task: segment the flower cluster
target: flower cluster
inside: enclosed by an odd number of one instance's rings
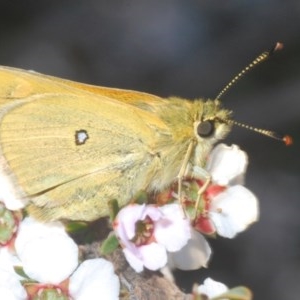
[[[199,206],[200,210],[194,223],[196,229],[205,234],[217,234],[226,238],[233,238],[239,233],[243,231],[251,224],[257,220],[259,215],[258,201],[253,193],[243,186],[244,181],[244,177],[248,163],[246,153],[242,151],[235,145],[229,147],[223,144],[220,144],[213,149],[208,158],[206,166],[206,171],[211,175],[211,181],[201,197],[202,202]],[[196,181],[197,184],[202,185],[203,181]]]
[[[11,299],[22,300],[34,298],[36,295],[43,296],[47,299],[74,299],[78,300],[93,299],[94,295],[103,295],[105,299],[118,299],[119,291],[119,279],[114,273],[112,264],[102,258],[96,259],[92,259],[79,263],[78,258],[78,247],[75,243],[68,235],[60,222],[53,222],[45,224],[40,223],[27,216],[19,225],[14,242],[14,247],[5,246],[0,247],[0,299]],[[15,271],[22,269],[22,272]]]
[[[139,273],[145,267],[152,270],[157,270],[168,264],[169,267],[185,270],[192,270],[207,266],[211,253],[209,245],[201,233],[207,235],[216,234],[228,238],[233,238],[258,219],[259,212],[257,199],[251,192],[243,186],[244,175],[247,167],[247,157],[245,152],[240,150],[236,145],[230,147],[220,143],[210,154],[204,171],[199,169],[199,174],[207,173],[210,180],[206,188],[199,197],[197,192],[204,184],[204,180],[195,179],[185,180],[182,190],[185,199],[183,207],[179,204],[166,204],[162,206],[146,205],[130,205],[121,210],[114,224],[114,228],[122,247],[126,258],[131,266]],[[192,215],[196,215],[196,218],[188,218],[183,210],[188,211],[192,205]],[[197,197],[201,200],[195,207]]]
[[[227,146],[220,143],[210,154],[204,169],[195,168],[194,173],[199,175],[184,180],[179,200],[173,188],[163,193],[168,196],[168,202],[163,204],[130,204],[120,210],[113,222],[113,228],[128,262],[136,272],[141,272],[145,268],[152,270],[158,270],[165,267],[192,270],[207,266],[212,251],[205,237],[216,234],[228,238],[233,238],[258,219],[259,212],[257,198],[242,185],[247,165],[247,155],[236,146]],[[52,295],[58,292],[60,299],[94,299],[94,295],[105,295],[105,299],[118,299],[120,287],[119,279],[115,274],[111,263],[101,258],[78,262],[78,247],[68,235],[61,222],[40,223],[27,216],[23,221],[19,211],[26,203],[7,198],[5,203],[0,203],[0,299],[27,299],[36,295]],[[208,292],[199,287],[199,292],[211,297]]]

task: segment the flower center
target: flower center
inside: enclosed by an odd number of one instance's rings
[[[26,283],[25,281],[24,286],[25,288],[29,297],[28,299],[53,299],[68,300],[72,300],[73,298],[69,295],[68,288],[69,280],[67,279],[58,285],[52,284],[46,284],[32,283],[30,282]]]
[[[136,222],[135,227],[135,235],[131,241],[137,246],[139,246],[149,244],[154,240],[153,234],[154,228],[154,223],[150,217],[149,216],[145,216],[147,217],[143,220],[140,220]]]

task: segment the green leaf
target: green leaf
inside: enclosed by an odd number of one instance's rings
[[[29,279],[30,281],[30,279],[26,273],[24,272],[23,267],[19,266],[14,266],[14,271],[20,276],[26,279]]]
[[[68,233],[76,233],[80,231],[85,230],[88,228],[89,224],[87,222],[79,221],[69,221],[65,224],[65,228]]]
[[[238,286],[229,290],[225,293],[217,297],[212,298],[211,300],[222,300],[226,299],[233,300],[251,300],[252,298],[252,292],[246,287],[242,286]]]
[[[105,239],[100,248],[100,253],[103,255],[107,255],[111,253],[119,247],[119,242],[117,238],[114,233],[112,233]]]
[[[148,194],[144,191],[143,192],[142,190],[135,194],[135,195],[131,202],[139,204],[147,204],[149,200],[148,198]]]
[[[120,209],[118,202],[116,199],[111,199],[113,200],[108,201],[109,211],[109,215],[111,223],[112,222],[114,221]]]

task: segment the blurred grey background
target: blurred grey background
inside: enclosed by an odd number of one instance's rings
[[[65,0],[23,1],[9,0],[0,2],[0,64],[39,71],[48,74],[97,85],[134,89],[162,96],[174,95],[192,99],[201,97],[214,98],[227,82],[255,57],[263,51],[269,49],[277,41],[284,42],[285,48],[253,71],[231,89],[222,99],[225,106],[234,111],[235,119],[256,126],[292,135],[295,141],[293,147],[286,147],[281,143],[240,128],[235,128],[226,142],[237,144],[249,154],[250,162],[247,178],[247,186],[260,198],[261,218],[259,222],[233,240],[219,239],[210,241],[214,251],[214,255],[208,269],[188,273],[178,272],[178,280],[185,291],[190,291],[193,282],[200,282],[208,276],[232,286],[244,284],[252,289],[256,299],[300,299],[300,155],[299,151],[300,107],[300,0],[236,0],[216,1],[183,0],[121,1],[87,0],[83,1]]]

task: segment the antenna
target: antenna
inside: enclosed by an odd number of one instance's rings
[[[272,131],[264,129],[257,128],[250,125],[249,125],[235,121],[236,120],[227,120],[219,118],[216,119],[220,121],[222,121],[221,122],[238,126],[258,133],[269,137],[280,141],[284,142],[286,146],[289,146],[293,144],[293,140],[291,136],[287,135],[282,136]]]
[[[271,50],[267,51],[264,52],[257,57],[239,73],[220,91],[216,98],[216,99],[220,99],[231,87],[247,73],[259,64],[266,60],[276,52],[279,50],[281,50],[283,48],[283,44],[279,42],[277,42],[272,48]]]
[[[217,96],[216,99],[220,99],[231,87],[247,73],[259,64],[266,60],[271,56],[277,51],[283,49],[283,43],[277,42],[274,47],[270,50],[264,52],[257,57],[238,74],[223,88]],[[280,141],[284,142],[287,147],[293,144],[293,140],[291,136],[287,135],[282,136],[272,131],[267,130],[258,128],[248,125],[232,120],[228,120],[217,118],[221,122],[238,126],[258,133],[272,138]]]

